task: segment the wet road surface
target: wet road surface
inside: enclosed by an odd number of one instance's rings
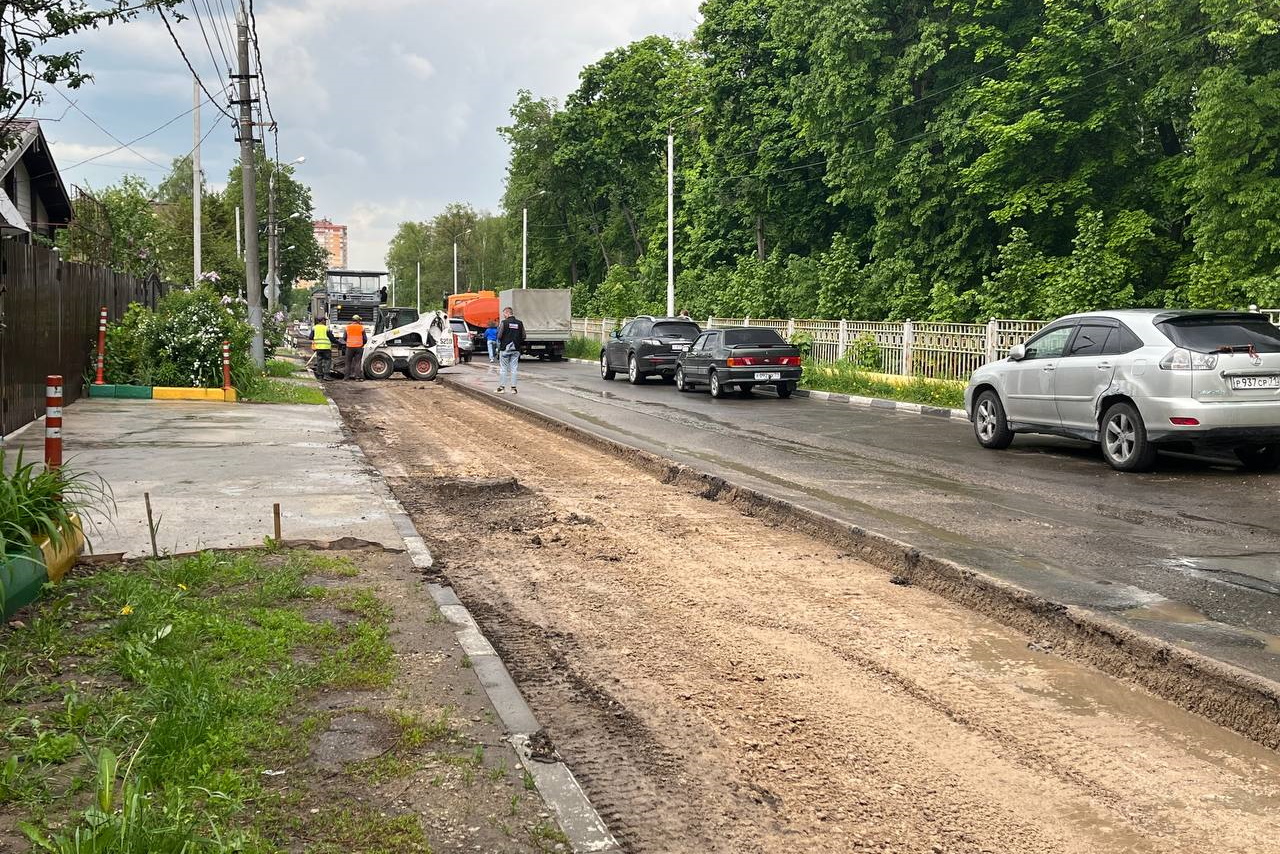
[[[798,399],[780,400],[769,391],[714,401],[703,389],[685,395],[656,378],[634,387],[622,379],[606,383],[591,364],[521,362],[519,404],[621,442],[674,459],[892,537],[1023,586],[1054,601],[1094,609],[1132,627],[1277,681],[1280,675],[1280,474],[1258,475],[1212,460],[1164,455],[1153,473],[1137,475],[1112,472],[1095,449],[1081,442],[1020,435],[1009,450],[995,453],[978,447],[967,422]],[[448,379],[493,391],[497,371],[484,363],[448,370]]]

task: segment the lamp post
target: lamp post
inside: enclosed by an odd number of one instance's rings
[[[455,235],[453,241],[453,293],[458,295],[458,237],[464,237],[473,230],[469,228],[459,235]]]
[[[526,199],[522,211],[523,217],[522,240],[522,289],[527,289],[527,251],[528,225],[527,204],[529,200],[539,197],[545,194],[547,190],[541,190],[525,198]]]
[[[676,118],[668,125],[667,142],[667,316],[675,316],[674,261],[674,126],[676,122],[702,112],[703,108],[699,107]]]

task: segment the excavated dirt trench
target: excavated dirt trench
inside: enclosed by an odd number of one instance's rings
[[[1004,626],[892,578],[826,542],[778,527],[660,481],[628,461],[603,453],[441,386],[391,382],[333,389],[336,401],[370,459],[387,477],[436,555],[437,564],[502,654],[550,737],[626,848],[638,852],[1211,852],[1280,852],[1280,759],[1276,754],[1126,684],[1059,657]]]

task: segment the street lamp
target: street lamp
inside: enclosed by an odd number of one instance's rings
[[[522,289],[527,289],[527,249],[528,227],[527,204],[529,200],[542,196],[548,191],[541,190],[525,198],[522,210],[523,216],[522,245]]]
[[[674,261],[674,126],[677,122],[702,112],[703,108],[699,107],[672,120],[668,125],[667,142],[667,316],[675,316]]]
[[[455,235],[453,241],[453,291],[455,295],[458,294],[458,237],[464,237],[473,230],[469,228],[459,235]]]

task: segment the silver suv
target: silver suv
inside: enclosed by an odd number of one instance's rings
[[[974,372],[965,391],[965,409],[980,444],[993,450],[1008,447],[1015,433],[1029,432],[1053,434],[1099,443],[1106,461],[1119,471],[1149,470],[1159,449],[1216,453],[1232,452],[1247,469],[1272,470],[1280,466],[1280,330],[1259,313],[1176,310],[1123,310],[1074,315],[1055,320],[1022,345],[1013,346],[1007,359],[985,365]]]

